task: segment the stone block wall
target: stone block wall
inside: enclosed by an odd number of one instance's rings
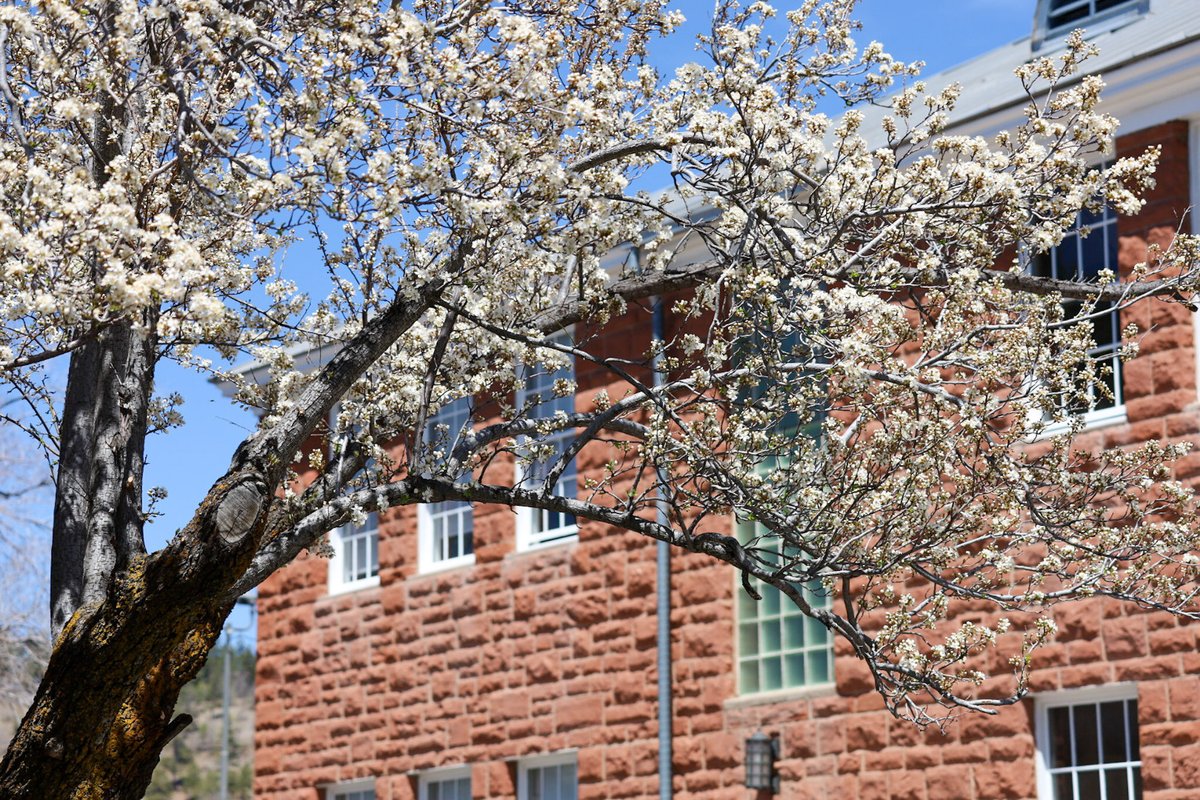
[[[442,766],[471,765],[474,798],[515,798],[516,758],[574,748],[583,799],[657,797],[654,543],[631,534],[583,522],[577,542],[524,553],[515,552],[514,513],[505,507],[475,507],[476,564],[435,574],[417,575],[416,517],[411,507],[385,518],[380,535],[380,586],[334,597],[327,594],[327,561],[305,555],[263,584],[260,595],[255,796],[267,800],[318,800],[322,784],[373,777],[380,800],[414,800],[417,772]],[[672,582],[675,796],[718,800],[753,797],[742,785],[743,740],[760,729],[780,738],[783,798],[858,800],[985,800],[1035,797],[1034,703],[1026,701],[990,716],[966,715],[945,730],[922,731],[887,715],[866,674],[844,643],[836,644],[835,686],[738,698],[734,670],[734,576],[728,567],[694,555],[674,553]],[[1200,626],[1106,601],[1063,606],[1055,613],[1061,632],[1034,660],[1033,692],[1126,681],[1136,682],[1146,800],[1200,798]],[[1145,331],[1140,355],[1124,368],[1127,421],[1087,433],[1087,441],[1119,446],[1149,439],[1195,440],[1199,431],[1192,315],[1181,306],[1152,302],[1126,312]],[[1121,138],[1121,155],[1157,142],[1164,147],[1158,185],[1142,215],[1119,221],[1121,265],[1127,271],[1151,243],[1168,244],[1188,203],[1187,123],[1175,122]],[[640,357],[649,340],[648,314],[634,308],[623,326],[606,332],[604,347]],[[579,367],[580,408],[607,383],[606,375]],[[1180,463],[1176,477],[1194,484],[1200,474],[1200,452]],[[581,476],[598,469],[606,454],[588,448],[580,457]],[[500,463],[487,479],[503,482],[513,467]]]

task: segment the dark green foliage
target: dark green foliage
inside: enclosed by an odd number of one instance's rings
[[[184,687],[175,712],[191,714],[194,720],[163,752],[152,782],[145,796],[149,800],[207,800],[218,797],[222,723],[222,692],[225,645],[218,645],[210,654],[205,666],[193,681]],[[254,677],[256,655],[253,650],[235,646],[229,650],[231,673],[231,727],[229,789],[229,800],[251,800],[253,773],[253,750],[252,745]]]

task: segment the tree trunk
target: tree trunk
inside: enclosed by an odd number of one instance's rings
[[[141,564],[120,578],[106,602],[97,608],[82,608],[71,620],[57,643],[33,704],[23,720],[0,768],[0,797],[46,800],[135,800],[143,796],[163,748],[188,720],[171,717],[181,687],[198,672],[220,633],[228,608],[202,611],[168,587],[151,593]]]
[[[246,567],[266,521],[265,496],[249,492],[245,478],[236,476],[220,480],[205,500],[195,518],[162,552],[134,559],[129,568],[116,574],[102,602],[82,606],[69,620],[55,644],[43,681],[0,766],[0,797],[10,800],[134,800],[143,797],[162,750],[190,719],[171,717],[181,688],[196,675],[219,636],[233,602],[221,599]]]

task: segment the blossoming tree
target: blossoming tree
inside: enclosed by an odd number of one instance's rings
[[[722,0],[695,62],[664,78],[644,62],[649,46],[679,23],[662,0],[84,0],[29,0],[0,7],[0,379],[30,410],[12,418],[43,442],[57,464],[51,597],[54,648],[42,686],[0,768],[0,794],[14,798],[140,798],[163,747],[188,721],[171,715],[180,687],[197,672],[237,597],[349,519],[402,504],[462,499],[571,513],[717,558],[778,589],[854,648],[894,712],[925,722],[942,710],[1010,702],[1021,693],[1027,653],[1051,633],[1044,611],[1056,602],[1099,594],[1189,614],[1197,581],[1191,493],[1165,478],[1179,448],[1159,444],[1082,454],[1071,447],[1070,411],[1103,389],[1089,356],[1092,316],[1136,302],[1185,302],[1195,284],[1195,245],[1183,238],[1128,274],[1080,284],[1025,275],[1020,259],[1055,245],[1085,205],[1137,211],[1155,153],[1089,170],[1088,157],[1109,147],[1116,122],[1097,112],[1099,80],[1071,80],[1087,48],[1077,37],[1057,61],[1036,60],[1017,74],[1031,97],[1025,125],[993,141],[941,135],[957,92],[926,95],[913,68],[852,40],[852,0],[807,0],[768,27],[773,8]],[[153,394],[155,367],[167,359],[218,372],[213,353],[269,364],[272,381],[240,390],[263,415],[185,527],[158,553],[145,549],[144,441],[180,422],[171,399]],[[586,358],[627,388],[585,410],[548,416],[514,402],[526,368]],[[688,333],[654,345],[642,365],[612,356],[583,336],[655,296],[667,296]],[[309,234],[331,290],[310,300],[277,273],[289,244]],[[556,481],[582,447],[609,447],[610,465],[573,497],[555,496]],[[422,434],[439,408],[461,398],[490,398],[497,414],[458,430]],[[993,646],[1012,650],[1011,698],[978,691],[977,653]],[[953,622],[952,608],[961,597],[1013,612],[1013,619],[991,627]],[[495,481],[493,463],[538,462],[541,481]],[[888,97],[891,111],[869,138],[856,107]],[[294,368],[293,354],[319,345],[337,353],[307,372]],[[758,523],[752,542],[724,536],[730,515]],[[636,191],[649,170],[675,184],[665,196]],[[633,242],[638,256],[614,267],[603,257]],[[816,110],[823,97],[849,109],[835,121]],[[818,608],[799,586],[816,584],[832,601]],[[293,480],[300,463],[317,476],[305,486]],[[68,361],[61,392],[49,369]],[[336,431],[322,427],[338,403]]]

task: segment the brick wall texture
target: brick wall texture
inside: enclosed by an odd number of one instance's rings
[[[515,551],[513,511],[503,507],[475,507],[476,565],[428,575],[417,574],[416,512],[406,508],[385,520],[380,541],[381,586],[330,597],[326,561],[307,555],[263,584],[260,593],[255,796],[263,799],[318,800],[322,784],[371,777],[382,800],[414,799],[417,770],[470,764],[474,798],[514,798],[517,757],[577,749],[581,799],[657,797],[654,544],[639,537],[586,522],[576,542],[524,554]],[[741,785],[744,738],[761,729],[781,739],[782,797],[878,800],[974,800],[1035,797],[1034,703],[1027,701],[991,716],[966,715],[946,731],[921,731],[888,715],[847,647],[836,646],[835,686],[766,698],[737,697],[734,670],[734,576],[728,567],[693,555],[674,553],[671,624],[674,686],[674,786],[677,798],[747,798],[755,795]],[[1110,602],[1092,601],[1059,609],[1060,636],[1035,657],[1033,692],[1136,680],[1145,797],[1151,800],[1200,798],[1200,626]],[[1113,446],[1150,439],[1194,440],[1199,432],[1192,316],[1182,305],[1146,303],[1127,313],[1145,332],[1139,356],[1124,368],[1128,422],[1090,432],[1087,437]],[[1121,263],[1124,270],[1143,257],[1148,243],[1168,244],[1188,204],[1188,124],[1174,121],[1120,139],[1120,154],[1163,145],[1157,186],[1141,215],[1119,221]],[[639,310],[600,347],[643,353],[648,339],[648,317]],[[1193,484],[1200,475],[1200,452],[1180,463],[1177,477]],[[580,372],[580,406],[603,382],[602,375]],[[584,451],[579,472],[595,469],[604,453]]]

